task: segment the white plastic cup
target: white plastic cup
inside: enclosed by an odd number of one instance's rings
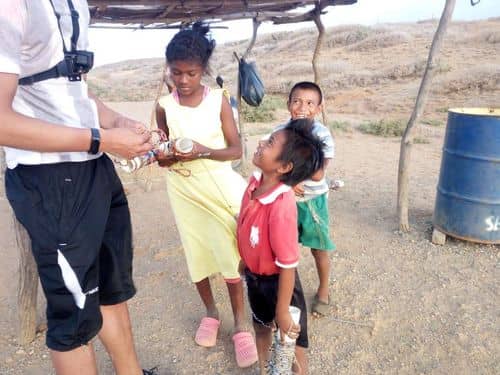
[[[179,138],[175,140],[175,149],[180,153],[188,153],[192,151],[194,146],[193,142],[191,139],[187,138]]]
[[[299,324],[300,319],[301,311],[298,307],[294,306],[289,306],[289,311],[291,315],[293,323],[295,324]],[[287,335],[285,333],[284,341],[289,343],[293,343],[297,340],[291,338]],[[282,330],[278,330],[277,335],[278,333],[278,339],[281,339],[280,335]]]

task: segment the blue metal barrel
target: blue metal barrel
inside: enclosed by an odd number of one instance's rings
[[[447,125],[433,220],[434,227],[440,231],[454,237],[474,242],[500,244],[500,109],[476,108],[449,109]]]

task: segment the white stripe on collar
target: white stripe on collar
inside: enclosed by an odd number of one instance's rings
[[[267,205],[268,204],[272,203],[282,194],[291,190],[291,187],[285,184],[281,184],[280,186],[276,188],[271,192],[263,197],[259,198],[257,198],[261,204]],[[262,174],[260,171],[255,171],[253,174],[254,178],[258,181],[260,181]]]

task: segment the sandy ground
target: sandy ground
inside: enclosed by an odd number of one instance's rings
[[[500,309],[498,288],[500,247],[475,244],[449,239],[444,247],[430,244],[432,215],[440,162],[444,128],[440,128],[427,135],[430,143],[416,145],[412,160],[410,209],[412,231],[405,235],[398,231],[395,205],[399,140],[375,137],[354,132],[337,134],[337,156],[329,175],[345,180],[345,187],[330,194],[331,226],[338,249],[332,256],[332,298],[336,305],[329,317],[310,320],[310,374],[500,374]],[[171,213],[162,180],[156,173],[150,191],[144,192],[143,183],[129,178],[124,179],[129,198],[135,234],[135,258],[134,271],[138,294],[130,303],[137,348],[143,367],[159,366],[160,374],[256,374],[256,367],[243,371],[236,367],[231,339],[232,324],[229,301],[222,281],[216,276],[213,281],[222,318],[222,324],[216,348],[206,349],[194,345],[193,336],[203,309],[193,285],[189,282],[182,250]],[[0,374],[52,374],[42,332],[32,344],[21,348],[16,339],[17,315],[16,304],[17,264],[18,260],[8,204],[4,198],[0,198],[0,251],[3,271],[0,278]],[[317,282],[313,259],[306,248],[299,269],[308,301],[312,298]],[[96,342],[100,374],[113,374],[112,367],[102,346]],[[116,106],[140,118],[148,118],[149,107],[135,103]],[[40,298],[39,317],[43,323],[43,299]],[[250,150],[254,149],[256,135],[250,141]]]

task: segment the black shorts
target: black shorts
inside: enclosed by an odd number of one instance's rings
[[[247,267],[245,270],[245,276],[249,301],[252,312],[253,321],[258,324],[271,325],[275,318],[275,312],[278,298],[279,278],[279,274],[267,276],[254,274]],[[298,273],[295,271],[295,283],[291,302],[290,305],[298,307],[301,311],[299,323],[301,327],[301,331],[296,341],[296,345],[304,348],[308,348],[307,320],[307,310],[305,300]]]
[[[82,162],[68,162],[35,166],[20,165],[11,170],[7,170],[5,179],[7,196],[17,218],[27,230],[31,239],[32,249],[47,302],[47,314],[48,328],[46,341],[48,348],[59,351],[69,351],[87,343],[99,332],[102,325],[100,305],[113,305],[130,299],[136,292],[132,278],[132,235],[129,208],[121,183],[109,158],[104,155],[98,159]]]

